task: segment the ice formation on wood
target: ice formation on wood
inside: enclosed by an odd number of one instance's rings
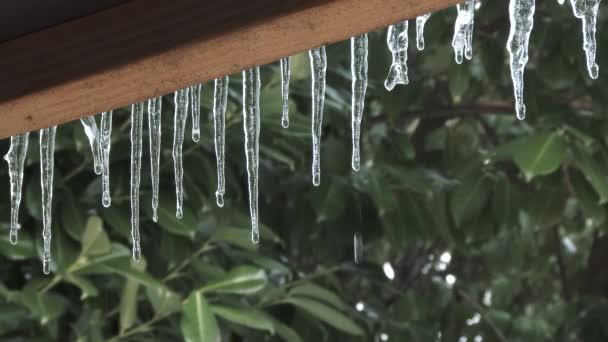
[[[323,115],[325,96],[326,78],[327,60],[325,46],[310,50],[309,52],[311,68],[312,82],[312,133],[313,153],[312,172],[313,184],[316,186],[320,185],[320,153]]]
[[[351,38],[351,63],[352,85],[351,118],[352,140],[352,151],[351,166],[357,172],[360,168],[360,147],[361,125],[364,110],[365,98],[368,81],[368,36],[366,34]]]
[[[192,114],[192,140],[197,143],[200,139],[200,117],[201,115],[200,110],[201,88],[201,84],[200,84],[189,87],[190,101],[190,106]]]
[[[149,136],[150,158],[151,171],[152,193],[153,222],[157,222],[158,218],[159,192],[159,181],[161,145],[161,124],[162,102],[162,97],[157,97],[148,100],[148,124]]]
[[[109,166],[110,162],[111,138],[112,124],[112,119],[113,111],[102,113],[100,127],[100,149],[102,169],[102,205],[105,207],[109,207],[111,203],[110,186],[110,170]]]
[[[213,109],[214,131],[215,129],[214,137],[216,158],[217,162],[217,181],[216,202],[219,207],[223,207],[224,203],[225,185],[225,119],[229,81],[229,77],[226,76],[215,80]]]
[[[42,214],[43,220],[43,254],[42,258],[43,264],[43,271],[46,275],[50,273],[51,250],[51,238],[52,208],[53,185],[55,138],[57,125],[52,127],[40,130],[40,159],[41,181]]]
[[[416,30],[417,44],[417,48],[418,50],[422,50],[425,48],[425,44],[424,31],[426,23],[431,16],[431,13],[428,13],[417,17],[416,22]]]
[[[472,48],[473,38],[474,22],[475,0],[465,0],[465,3],[457,5],[458,15],[455,24],[454,34],[452,44],[455,54],[455,59],[458,64],[463,63],[463,54],[468,60],[472,59]]]
[[[387,44],[392,54],[392,62],[389,73],[385,82],[385,88],[390,91],[394,90],[395,85],[400,84],[404,85],[409,83],[407,62],[408,56],[408,47],[409,43],[408,34],[408,22],[407,20],[397,24],[389,26],[387,36]]]
[[[144,102],[133,104],[131,110],[131,162],[130,185],[131,219],[132,251],[134,260],[138,262],[141,258],[140,234],[139,227],[140,222],[139,211],[139,198],[141,167],[142,145],[143,111],[144,113]]]
[[[102,172],[101,158],[100,147],[100,136],[99,132],[94,116],[86,117],[80,120],[83,126],[89,142],[93,156],[94,166],[94,170],[96,174],[101,174]]]
[[[23,133],[11,137],[11,141],[9,151],[4,157],[4,158],[8,164],[10,183],[10,204],[11,208],[10,217],[10,231],[9,236],[11,244],[16,244],[18,240],[18,231],[20,227],[18,214],[21,200],[24,165],[27,154],[28,147],[29,133]]]
[[[287,57],[280,60],[281,68],[281,77],[282,85],[281,83],[282,95],[282,127],[287,128],[289,125],[289,86],[291,73],[290,68],[291,61],[291,57]]]
[[[251,221],[251,238],[254,243],[259,243],[258,208],[258,190],[259,146],[260,118],[259,97],[260,99],[260,78],[259,67],[254,68],[243,71],[243,123],[245,139],[244,145],[246,158],[246,165],[248,177],[249,202]]]
[[[186,122],[187,118],[188,100],[188,87],[175,92],[174,99],[175,104],[174,127],[173,154],[176,192],[176,200],[177,204],[176,209],[176,218],[182,218],[183,214],[183,163],[183,146]]]

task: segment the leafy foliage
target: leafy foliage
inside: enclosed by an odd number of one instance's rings
[[[328,48],[328,85],[322,148],[322,179],[320,188],[311,186],[310,95],[309,65],[305,53],[293,57],[290,128],[281,129],[279,65],[263,66],[260,202],[262,233],[259,246],[249,242],[239,74],[232,77],[227,118],[227,192],[225,208],[215,207],[216,172],[210,115],[204,116],[202,140],[198,145],[188,140],[185,147],[185,218],[176,220],[171,153],[173,107],[171,96],[164,97],[161,196],[158,225],[152,222],[147,161],[142,171],[142,246],[146,262],[131,262],[128,191],[129,149],[127,110],[116,110],[111,158],[112,208],[101,207],[100,178],[94,175],[88,143],[79,122],[61,126],[57,137],[52,276],[43,276],[39,260],[41,236],[38,146],[33,134],[26,170],[19,245],[8,243],[8,171],[0,167],[0,220],[4,233],[0,235],[0,336],[2,340],[155,341],[373,341],[388,335],[391,341],[456,341],[462,338],[489,341],[608,341],[608,298],[606,204],[608,197],[606,120],[608,78],[604,72],[596,82],[587,78],[581,40],[581,23],[554,1],[538,2],[537,19],[531,42],[531,60],[526,71],[527,121],[517,121],[513,112],[511,83],[506,63],[507,1],[483,1],[476,17],[474,60],[461,66],[454,64],[450,43],[455,12],[452,8],[432,17],[427,26],[427,50],[410,51],[410,85],[388,93],[382,87],[390,59],[385,44],[385,32],[370,33],[370,81],[362,138],[362,171],[350,171],[350,83],[348,41]],[[598,63],[608,67],[608,7],[602,5],[598,27]],[[357,231],[364,236],[363,262],[354,265],[352,239]],[[210,113],[212,88],[204,84],[202,111]],[[395,271],[395,279],[386,279],[382,266]],[[9,141],[3,140],[0,149],[6,152]]]

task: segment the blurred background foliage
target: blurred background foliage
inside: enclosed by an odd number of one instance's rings
[[[112,207],[101,207],[100,177],[94,175],[88,143],[80,123],[65,124],[58,129],[53,220],[53,274],[44,277],[39,259],[41,243],[41,214],[37,133],[32,135],[25,172],[19,245],[8,243],[9,202],[8,169],[0,167],[0,226],[0,338],[4,341],[142,341],[357,341],[608,341],[608,235],[606,231],[608,98],[606,69],[595,82],[587,77],[581,39],[581,22],[573,17],[570,8],[551,1],[539,1],[526,76],[527,120],[520,123],[514,116],[506,44],[508,30],[507,1],[484,1],[476,15],[473,60],[457,66],[450,45],[456,9],[451,8],[434,15],[426,26],[426,50],[415,51],[414,25],[410,25],[410,84],[389,93],[382,87],[390,62],[384,30],[370,33],[369,84],[362,138],[362,170],[357,173],[350,170],[350,72],[349,41],[328,47],[328,78],[322,149],[322,185],[316,188],[311,185],[310,74],[307,54],[293,56],[290,128],[280,127],[280,76],[277,64],[262,67],[260,194],[262,241],[258,246],[250,243],[243,145],[240,75],[232,75],[227,118],[227,203],[221,210],[215,206],[216,171],[211,118],[212,84],[203,85],[203,139],[197,144],[187,139],[185,147],[185,218],[175,219],[175,194],[171,153],[173,96],[164,96],[160,221],[155,225],[151,219],[148,147],[145,143],[141,207],[144,262],[133,264],[130,257],[129,186],[129,117],[127,109],[115,110],[111,158]],[[608,6],[602,6],[598,26],[598,63],[608,68]],[[363,235],[362,262],[353,263],[353,234]],[[0,151],[8,151],[8,140],[2,140]]]

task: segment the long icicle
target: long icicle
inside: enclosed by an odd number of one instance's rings
[[[282,92],[282,128],[288,128],[289,124],[289,88],[291,73],[291,57],[287,57],[280,60],[281,68],[281,78],[282,82],[281,86]]]
[[[368,83],[368,35],[364,34],[359,36],[351,38],[351,62],[352,84],[351,118],[352,138],[352,152],[351,167],[357,172],[360,168],[360,145],[361,125],[364,108],[366,91]]]
[[[131,223],[132,247],[133,259],[140,262],[141,256],[140,236],[139,227],[140,220],[139,213],[139,196],[141,169],[143,116],[144,106],[143,102],[132,104],[131,113],[131,166],[130,189],[131,213]]]
[[[151,171],[152,191],[152,199],[153,219],[154,223],[158,221],[159,188],[159,176],[161,145],[161,124],[162,102],[162,97],[157,97],[148,100],[148,124],[149,136],[150,158]]]
[[[54,171],[54,156],[55,144],[56,126],[42,129],[39,136],[40,142],[40,157],[41,179],[42,214],[43,218],[43,270],[44,274],[50,274],[51,248],[51,234],[52,212],[53,181]]]
[[[431,16],[431,13],[428,13],[417,17],[416,22],[416,29],[417,45],[417,49],[422,51],[425,47],[425,43],[424,32],[426,23]]]
[[[100,133],[101,162],[102,164],[102,203],[104,207],[108,207],[111,205],[110,182],[110,177],[109,179],[110,171],[109,165],[110,157],[111,141],[112,121],[113,111],[103,112],[101,116]]]
[[[392,54],[392,62],[389,73],[385,82],[385,87],[388,91],[392,91],[397,84],[401,84],[405,85],[409,83],[407,62],[408,56],[408,47],[409,43],[408,36],[408,20],[389,26],[387,36],[387,44]]]
[[[511,26],[507,46],[510,56],[511,75],[513,82],[517,117],[522,121],[526,115],[526,108],[524,102],[524,70],[528,60],[528,55],[529,39],[533,28],[535,8],[535,0],[510,0],[509,8],[510,20]]]
[[[9,151],[4,157],[9,166],[11,215],[9,239],[12,244],[17,244],[18,240],[18,231],[21,227],[18,220],[19,209],[21,200],[23,179],[24,163],[27,155],[28,147],[29,133],[23,133],[11,137],[11,141]]]
[[[189,89],[185,88],[175,92],[174,99],[175,104],[174,121],[174,130],[173,151],[174,167],[176,190],[176,200],[177,204],[176,209],[176,218],[183,218],[183,154],[182,154],[188,105],[188,97]]]
[[[599,67],[596,61],[596,52],[597,48],[596,37],[596,27],[599,5],[601,0],[570,0],[575,17],[581,20],[583,25],[583,38],[584,42],[583,46],[586,56],[586,62],[589,75],[592,79],[597,79],[599,75]]]
[[[219,207],[224,207],[225,181],[225,116],[227,100],[229,80],[228,76],[215,79],[214,92],[213,115],[215,133],[214,135],[215,149],[217,164],[217,181],[216,202]]]
[[[313,152],[312,171],[312,179],[313,185],[320,186],[320,155],[323,114],[325,97],[326,79],[327,59],[325,46],[322,47],[310,50],[309,53],[312,78],[312,136]]]
[[[245,139],[244,145],[248,178],[249,202],[251,221],[251,236],[252,242],[259,243],[258,208],[258,191],[259,145],[260,119],[259,97],[260,99],[260,78],[259,67],[254,67],[243,71],[243,123]]]
[[[472,60],[472,47],[474,24],[475,0],[465,0],[464,4],[458,4],[457,7],[458,15],[455,24],[454,34],[452,44],[455,54],[455,59],[458,64],[463,63],[463,54],[468,60]]]
[[[96,174],[101,174],[102,172],[101,158],[100,147],[100,136],[98,128],[94,116],[83,118],[80,120],[84,128],[86,134],[88,138],[91,149],[93,156],[94,166],[94,170]]]
[[[190,101],[190,106],[192,114],[192,140],[197,143],[200,139],[200,119],[201,113],[200,109],[201,103],[201,84],[200,84],[189,87]]]

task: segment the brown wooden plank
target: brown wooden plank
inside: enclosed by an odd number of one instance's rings
[[[11,41],[0,44],[0,120],[0,138],[55,125],[172,92],[189,85],[210,80],[257,65],[262,65],[311,48],[344,40],[352,36],[380,28],[401,20],[454,5],[460,0],[231,0],[212,1],[192,0],[134,0],[126,4]]]

